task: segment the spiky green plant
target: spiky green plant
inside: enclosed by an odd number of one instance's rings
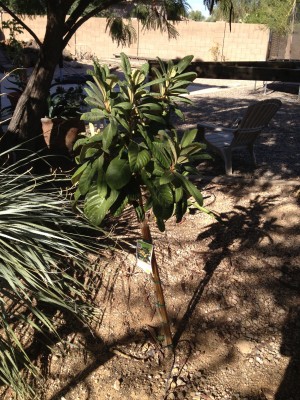
[[[53,177],[42,177],[36,178],[28,173],[19,175],[11,168],[0,169],[0,382],[11,387],[19,398],[34,398],[34,387],[28,383],[28,376],[32,378],[38,377],[40,372],[31,359],[28,350],[35,335],[49,337],[57,341],[61,340],[57,323],[57,314],[64,313],[73,316],[85,324],[89,324],[95,316],[95,308],[89,303],[88,291],[81,278],[91,265],[88,259],[89,254],[98,254],[103,242],[104,235],[102,230],[90,227],[84,218],[74,214],[68,199],[60,194],[53,184]],[[23,341],[27,334],[27,343]]]

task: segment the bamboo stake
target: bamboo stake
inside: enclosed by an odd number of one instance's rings
[[[155,255],[154,249],[153,249],[151,265],[152,269],[152,276],[155,289],[157,302],[156,305],[158,311],[161,318],[165,340],[165,346],[172,346],[172,337],[169,320],[166,308],[163,291],[162,287]],[[147,242],[152,243],[152,239],[150,229],[145,218],[141,226],[142,236],[143,240]]]

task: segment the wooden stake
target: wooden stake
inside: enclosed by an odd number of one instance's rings
[[[154,284],[156,295],[157,302],[156,306],[161,318],[165,340],[165,346],[172,346],[172,337],[169,320],[166,308],[163,291],[159,274],[158,266],[156,261],[154,249],[153,248],[151,267],[152,265],[152,276]],[[146,219],[142,223],[141,229],[142,233],[142,239],[147,242],[152,243],[152,241],[150,229]]]

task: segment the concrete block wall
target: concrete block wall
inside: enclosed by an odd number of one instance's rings
[[[102,58],[111,58],[123,51],[130,56],[145,58],[154,58],[159,57],[164,59],[179,58],[189,54],[194,54],[194,60],[203,61],[266,61],[269,39],[269,31],[264,25],[252,24],[232,24],[230,32],[229,24],[225,22],[207,22],[185,21],[179,22],[175,26],[179,34],[176,39],[169,39],[167,33],[152,30],[148,31],[142,30],[140,23],[133,18],[132,23],[138,37],[136,42],[127,46],[118,46],[116,42],[113,42],[106,30],[106,18],[90,18],[75,34],[70,41],[66,49],[79,58],[85,58],[92,55]],[[41,40],[44,36],[46,23],[46,17],[37,17],[33,19],[25,18],[25,21]],[[26,31],[18,38],[22,40],[32,39]],[[10,19],[9,15],[2,13],[2,20]],[[8,38],[8,32],[3,31],[4,35]]]

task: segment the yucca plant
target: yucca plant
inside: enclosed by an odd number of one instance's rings
[[[34,345],[33,340],[36,336],[44,337],[48,344],[52,341],[61,341],[59,330],[58,316],[62,317],[65,313],[87,325],[94,319],[96,310],[89,300],[89,288],[85,287],[83,277],[91,267],[88,256],[92,254],[99,254],[103,241],[104,235],[102,230],[93,227],[81,216],[74,214],[70,201],[56,189],[52,177],[42,177],[36,178],[28,173],[21,175],[15,173],[14,167],[0,169],[0,382],[11,387],[19,399],[34,399],[34,387],[29,382],[41,375],[28,351]],[[4,159],[6,154],[0,154]]]
[[[95,82],[88,82],[86,103],[92,107],[90,112],[85,113],[82,118],[90,122],[91,134],[79,139],[74,148],[81,151],[76,160],[79,166],[72,179],[77,188],[74,201],[84,197],[83,209],[85,214],[94,225],[99,226],[108,213],[118,217],[127,205],[133,206],[138,220],[142,225],[142,236],[145,241],[152,241],[145,214],[151,209],[161,232],[165,230],[165,221],[175,215],[178,223],[181,219],[187,210],[189,197],[193,196],[199,209],[203,209],[203,201],[201,193],[187,178],[190,173],[198,174],[193,164],[208,156],[203,152],[204,145],[194,141],[197,133],[196,128],[179,135],[172,126],[172,118],[175,114],[182,119],[183,115],[178,106],[179,102],[191,103],[189,99],[183,96],[188,93],[186,88],[196,77],[195,72],[184,72],[194,56],[187,56],[176,64],[172,62],[165,63],[158,58],[159,68],[154,68],[152,72],[157,78],[149,80],[149,66],[147,62],[138,69],[133,70],[127,56],[121,53],[121,66],[125,78],[121,80],[111,73],[106,65],[94,64],[93,78]],[[154,255],[152,259],[152,271],[156,285],[159,307],[164,322],[166,344],[170,345],[172,340],[157,268]],[[99,121],[105,126],[103,130],[95,130],[92,124]]]

